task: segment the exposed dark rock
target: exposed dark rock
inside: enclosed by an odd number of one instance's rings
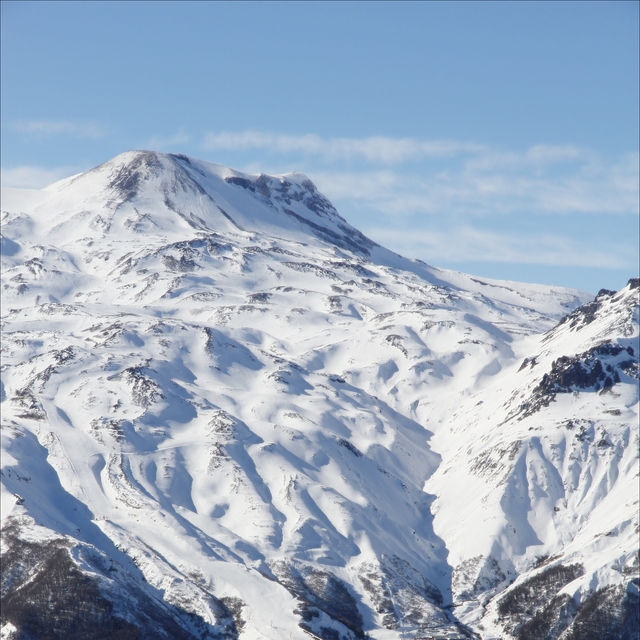
[[[173,256],[167,255],[162,258],[163,263],[170,271],[179,272],[189,272],[195,270],[198,266],[196,262],[192,260],[187,259],[183,254],[178,261]]]
[[[637,594],[637,590],[627,589],[622,586],[611,586],[596,592],[584,601],[568,633],[564,638],[568,640],[637,640],[640,632],[640,601]]]
[[[22,538],[18,521],[12,520],[1,530],[4,548],[1,568],[2,598],[1,620],[3,625],[10,622],[17,630],[16,640],[146,640],[167,639],[176,640],[237,639],[237,631],[232,618],[216,630],[198,616],[184,611],[144,591],[137,580],[120,565],[93,547],[84,544],[76,545],[71,539],[60,537],[37,541]],[[220,602],[219,610],[223,619],[229,610]],[[88,571],[81,570],[80,566],[87,567]]]
[[[598,316],[604,304],[610,302],[617,303],[621,296],[619,292],[605,289],[601,289],[593,301],[582,305],[561,319],[557,325],[547,333],[547,338],[551,337],[560,326],[567,325],[572,329],[578,330],[582,327],[592,323]],[[638,288],[639,278],[630,279],[627,286],[632,290]],[[637,299],[635,300],[630,300],[625,304],[637,304]]]
[[[332,313],[340,313],[343,309],[341,300],[341,296],[328,296],[327,300],[329,304],[329,307]]]
[[[16,390],[15,394],[11,399],[12,403],[18,406],[22,413],[16,414],[20,417],[33,420],[42,421],[46,420],[46,414],[39,400],[36,398],[30,385],[24,388]]]
[[[557,593],[566,585],[584,574],[582,564],[566,565],[559,564],[551,567],[510,589],[498,602],[497,610],[506,631],[522,640],[542,640],[552,636],[546,636],[553,629],[563,629],[569,626],[571,614],[577,607]]]
[[[104,438],[103,431],[119,443],[124,440],[124,432],[123,425],[125,420],[106,417],[102,417],[100,418],[96,418],[91,421],[91,433],[99,442],[104,442]]]
[[[618,374],[611,365],[604,365],[598,355],[610,355],[599,348],[595,348],[576,357],[562,356],[552,363],[552,368],[550,374],[545,374],[537,389],[543,393],[558,392],[565,393],[580,389],[587,389],[592,388],[597,391],[602,387],[610,387],[620,381]],[[611,355],[616,355],[623,349],[619,348],[618,352]]]
[[[625,360],[618,365],[621,370],[626,374],[631,377],[635,378],[636,380],[640,379],[640,362],[637,360]]]
[[[455,568],[452,574],[452,587],[456,600],[470,600],[475,598],[480,594],[497,586],[501,583],[506,580],[506,576],[502,570],[498,562],[491,554],[489,557],[481,556],[467,559]]]
[[[601,306],[601,300],[597,296],[594,301],[585,304],[579,307],[572,312],[562,318],[559,322],[557,326],[568,324],[569,327],[574,328],[589,324],[595,320],[597,313]]]
[[[242,610],[245,605],[244,601],[237,597],[228,596],[220,599],[220,600],[224,605],[231,616],[233,617],[235,628],[238,632],[242,632],[246,624],[246,622],[242,616]]]
[[[369,256],[369,250],[377,244],[359,231],[348,225],[335,209],[333,205],[319,192],[311,180],[305,180],[299,184],[294,184],[283,178],[275,178],[261,174],[254,180],[240,176],[229,176],[224,179],[226,183],[245,189],[271,207],[281,202],[282,211],[308,228],[317,237],[336,246]],[[322,219],[331,220],[337,227],[339,231],[334,230],[298,214],[289,207],[292,202],[299,202]],[[360,273],[357,266],[345,263],[344,268],[354,268]],[[361,268],[363,276],[366,270]]]
[[[350,262],[344,261],[333,261],[330,263],[333,268],[339,269],[343,269],[351,271],[361,276],[369,278],[374,277],[376,274],[372,271],[357,263]]]
[[[377,245],[359,231],[347,225],[344,221],[338,224],[338,228],[344,233],[340,234],[326,227],[319,225],[296,213],[288,208],[284,207],[283,210],[286,214],[300,222],[314,231],[316,236],[339,247],[365,255],[369,255],[369,250]],[[339,217],[337,213],[335,215]]]
[[[281,264],[293,270],[301,272],[313,273],[319,277],[332,279],[335,280],[339,280],[338,276],[332,271],[311,263],[303,262],[282,262]]]
[[[182,154],[168,154],[172,157],[187,163],[187,164],[191,165],[190,159],[186,156]]]
[[[264,174],[260,174],[254,183],[256,191],[263,195],[266,199],[270,198],[271,194],[271,183],[273,180],[271,177]]]
[[[297,609],[304,622],[299,626],[325,640],[330,640],[354,637],[362,640],[366,637],[362,628],[363,620],[357,606],[357,602],[343,581],[338,578],[330,572],[304,565],[282,561],[277,561],[271,564],[271,568],[281,584],[300,600],[300,604]],[[345,633],[332,635],[335,630],[331,630],[328,636],[326,630],[317,625],[306,625],[315,619],[320,617],[320,610],[333,619],[343,625]]]
[[[256,190],[253,182],[248,179],[242,177],[234,176],[229,176],[224,178],[225,182],[235,185],[248,190],[254,193]]]
[[[551,371],[545,374],[539,383],[533,390],[531,398],[519,408],[520,418],[531,415],[554,401],[558,393],[569,393],[577,391],[587,391],[605,393],[620,382],[620,371],[635,378],[638,370],[638,358],[634,353],[634,349],[629,346],[625,348],[620,345],[607,341],[575,356],[563,356],[552,362]],[[618,357],[623,354],[632,357],[621,362]]]
[[[469,469],[470,472],[481,477],[490,478],[499,478],[501,482],[505,482],[513,467],[513,462],[520,450],[522,445],[522,440],[519,439],[505,444],[500,443],[486,449],[477,455],[471,462]]]
[[[216,256],[233,251],[234,247],[230,243],[224,242],[219,242],[216,237],[212,235],[206,238],[206,245],[208,253],[212,256]]]
[[[249,295],[249,300],[248,298],[249,303],[268,303],[271,296],[271,294],[266,292],[259,292],[261,293],[256,293]]]
[[[337,440],[338,445],[347,449],[357,457],[362,457],[363,455],[358,449],[347,440],[341,438]]]
[[[165,397],[159,390],[158,384],[144,373],[145,369],[142,367],[130,367],[114,377],[125,380],[131,387],[132,401],[139,407],[147,408],[157,400]]]
[[[563,631],[568,628],[572,621],[573,617],[578,609],[576,602],[567,594],[562,594],[552,598],[552,599],[546,606],[535,613],[535,615],[524,622],[518,634],[518,640],[556,640]]]
[[[163,170],[162,164],[156,153],[148,151],[137,152],[135,157],[128,163],[122,166],[112,178],[108,186],[116,191],[122,200],[123,203],[131,200],[137,195],[140,185],[143,181],[150,173]]]
[[[403,344],[403,337],[399,335],[394,334],[390,334],[385,337],[385,341],[391,345],[395,347],[401,351],[405,357],[408,357],[408,353],[406,349]]]
[[[389,629],[395,629],[398,625],[398,615],[395,609],[391,594],[385,583],[382,579],[381,572],[373,567],[363,567],[359,575],[360,582],[365,590],[369,595],[374,605],[376,611],[381,617],[381,621],[383,626]]]
[[[397,556],[383,556],[380,564],[365,563],[361,566],[358,576],[361,583],[374,605],[376,611],[381,617],[382,625],[389,629],[397,629],[401,622],[426,629],[447,628],[452,624],[449,614],[442,609],[443,596],[436,587],[405,560]]]
[[[519,372],[523,370],[528,367],[532,368],[536,366],[538,364],[537,359],[538,356],[536,356],[529,358],[525,358],[518,371]]]

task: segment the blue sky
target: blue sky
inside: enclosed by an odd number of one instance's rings
[[[407,256],[482,276],[571,286],[594,292],[603,287],[617,289],[638,272],[639,4],[635,2],[445,3],[252,3],[2,2],[2,168],[4,184],[35,188],[96,165],[125,150],[139,148],[179,152],[251,172],[280,173],[297,169],[309,175],[347,220],[379,242]]]

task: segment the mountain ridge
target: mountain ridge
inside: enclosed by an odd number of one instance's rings
[[[529,638],[533,628],[548,628],[540,638],[588,638],[579,626],[602,613],[602,601],[625,607],[635,594],[633,476],[637,438],[637,280],[618,293],[602,292],[596,298],[564,288],[485,280],[432,267],[391,253],[352,228],[304,175],[253,176],[179,155],[129,151],[92,170],[33,193],[10,189],[3,193],[3,520],[12,568],[3,574],[3,599],[24,588],[25,549],[36,541],[69,555],[68,576],[94,576],[99,594],[138,600],[188,637],[238,637],[404,638],[419,633],[457,633],[467,637]],[[27,637],[36,614],[13,609],[3,619],[3,636]],[[163,632],[115,607],[120,632],[150,637]],[[616,534],[589,541],[600,525],[592,511]],[[47,556],[44,552],[32,575],[46,577]],[[109,578],[108,559],[120,566],[118,581]],[[635,624],[631,614],[620,615],[620,628]],[[523,593],[532,601],[529,613],[518,604]]]

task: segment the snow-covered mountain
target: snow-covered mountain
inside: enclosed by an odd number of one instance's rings
[[[638,628],[638,279],[619,292],[601,291],[597,298],[564,288],[480,279],[409,260],[382,248],[348,224],[305,175],[255,176],[177,155],[129,151],[94,169],[38,191],[4,189],[2,199],[2,638],[301,638],[387,640],[420,636],[575,640],[634,638]]]

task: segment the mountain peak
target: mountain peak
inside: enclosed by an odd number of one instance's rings
[[[77,234],[83,232],[89,237],[97,230],[105,234],[127,235],[134,232],[184,234],[185,225],[202,232],[263,232],[304,242],[313,239],[367,256],[375,243],[345,221],[306,175],[296,172],[279,176],[253,175],[181,155],[140,150],[125,152],[91,170],[55,184],[46,190],[48,197],[40,208],[45,231]]]
[[[36,619],[41,628],[99,626],[109,610],[109,629],[140,637],[210,638],[315,637],[325,640],[402,639],[416,634],[520,639],[523,625],[551,624],[554,637],[602,609],[625,612],[630,599],[626,583],[636,572],[637,510],[628,493],[635,488],[638,354],[637,280],[618,293],[602,290],[596,298],[563,288],[475,278],[403,258],[373,243],[346,222],[304,174],[252,175],[176,154],[132,151],[41,191],[7,190],[3,199],[2,446],[3,570],[13,578],[2,608],[3,638]],[[66,618],[67,602],[81,603],[76,618]],[[51,590],[51,566],[63,581]]]

